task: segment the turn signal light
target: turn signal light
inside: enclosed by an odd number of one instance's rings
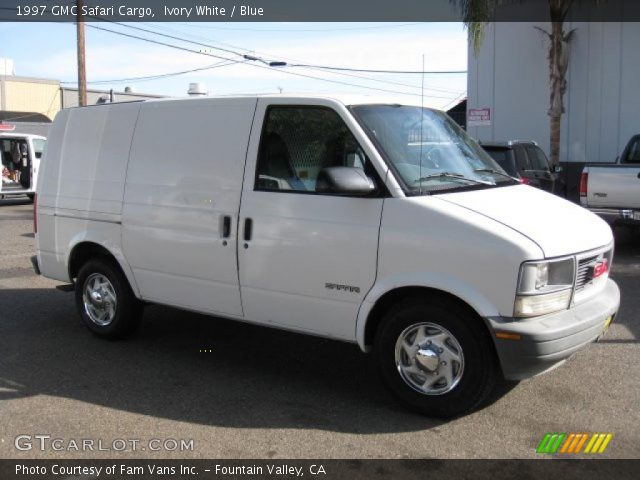
[[[496,338],[508,340],[521,340],[521,335],[519,334],[504,332],[496,332],[495,334]]]

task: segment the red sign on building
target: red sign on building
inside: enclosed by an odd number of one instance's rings
[[[467,126],[484,126],[491,125],[491,108],[478,108],[476,109],[469,109],[467,117]]]

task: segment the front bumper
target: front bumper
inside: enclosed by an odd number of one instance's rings
[[[505,378],[511,380],[520,380],[531,377],[557,366],[578,350],[599,338],[604,332],[618,311],[620,300],[619,288],[613,280],[609,279],[604,290],[595,297],[567,310],[529,319],[489,318],[487,320],[493,332],[495,344]],[[497,332],[519,336],[520,340],[496,338]]]
[[[631,224],[640,225],[640,210],[613,208],[588,208],[592,213],[596,214],[611,225],[620,224]]]

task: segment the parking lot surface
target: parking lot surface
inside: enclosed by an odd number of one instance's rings
[[[79,322],[72,295],[53,288],[59,283],[34,275],[29,259],[34,252],[31,204],[19,198],[0,200],[0,439],[0,458],[487,458],[535,458],[535,448],[547,432],[613,432],[613,438],[602,458],[639,458],[640,452],[640,235],[624,230],[617,231],[613,276],[622,290],[622,305],[618,316],[602,341],[581,351],[553,372],[504,388],[502,396],[478,412],[450,421],[435,420],[405,411],[389,398],[379,382],[370,359],[354,345],[294,334],[157,306],[146,307],[142,328],[126,341],[112,342],[96,338]],[[50,435],[61,449],[41,448],[38,441],[20,451],[15,446],[16,436]],[[76,451],[70,441],[98,440],[106,450]],[[193,448],[183,452],[164,440],[193,440]],[[128,448],[122,452],[112,450],[116,439],[127,440]],[[160,440],[161,450],[145,448],[153,438]],[[131,439],[140,441],[133,450]]]

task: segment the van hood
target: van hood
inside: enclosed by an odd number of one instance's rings
[[[523,185],[487,189],[436,195],[439,199],[452,203],[492,219],[519,232],[537,244],[543,251],[547,258],[583,252],[610,244],[613,240],[611,229],[607,223],[587,210],[566,200],[538,189]]]

